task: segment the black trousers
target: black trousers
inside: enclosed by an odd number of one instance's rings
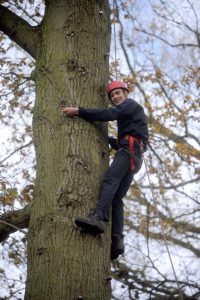
[[[109,220],[111,206],[112,208],[112,234],[116,233],[121,234],[123,233],[124,221],[124,217],[123,200],[131,184],[134,174],[141,168],[142,162],[142,158],[138,156],[135,161],[137,165],[136,168],[136,172],[130,170],[130,155],[128,150],[122,148],[117,151],[114,159],[109,168],[105,174],[102,184],[101,188],[100,195],[97,207],[103,214],[104,220],[108,222]]]

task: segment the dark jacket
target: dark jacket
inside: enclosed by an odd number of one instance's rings
[[[146,146],[148,139],[148,134],[147,119],[142,106],[138,104],[135,100],[129,98],[123,102],[123,103],[112,108],[102,109],[97,108],[87,109],[80,107],[79,110],[79,116],[87,120],[92,121],[101,121],[103,122],[117,120],[118,132],[118,138],[119,140],[123,139],[126,135],[131,135],[143,141],[144,145]]]

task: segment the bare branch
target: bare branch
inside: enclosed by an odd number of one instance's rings
[[[166,136],[175,143],[178,143],[184,145],[186,150],[189,152],[191,152],[194,158],[200,159],[200,151],[196,149],[187,142],[184,138],[184,137],[178,135],[168,128],[161,124],[161,122],[155,118],[154,118],[152,114],[150,115],[148,120],[150,125],[151,124],[155,129],[158,128],[159,128],[158,133]]]
[[[197,247],[195,248],[191,243],[187,241],[187,242],[180,238],[176,238],[171,236],[172,235],[166,235],[166,239],[167,241],[173,243],[171,244],[177,245],[185,249],[187,249],[191,251],[193,253],[198,257],[200,257],[200,251]],[[149,235],[150,239],[157,240],[157,241],[160,240],[162,241],[163,239],[163,237],[161,233],[156,233],[152,231],[149,231]],[[130,227],[136,231],[137,232],[141,232],[141,230],[140,226],[137,226],[132,223],[131,225],[129,222]]]
[[[27,228],[29,224],[30,215],[31,209],[31,204],[28,205],[21,209],[7,212],[4,214],[0,216],[0,242],[2,242],[8,238],[10,234],[15,232],[18,230],[22,231],[23,228]]]
[[[193,5],[191,2],[192,1],[187,0],[187,1],[189,4],[194,14],[194,15],[196,22],[196,29],[198,32],[199,24],[198,17]]]
[[[0,97],[5,97],[12,94],[19,89],[19,87],[24,85],[28,80],[29,80],[31,79],[26,79],[22,82],[21,82],[17,85],[16,85],[14,89],[5,94],[0,94]],[[0,108],[5,105],[5,103],[0,107]]]
[[[178,295],[180,291],[175,288],[175,284],[176,284],[175,280],[168,279],[160,280],[150,279],[144,278],[144,274],[140,271],[141,272],[133,272],[132,267],[120,261],[117,266],[112,266],[116,268],[112,272],[112,277],[116,280],[126,285],[131,293],[129,296],[130,299],[136,299],[134,295],[134,291],[138,291],[138,295],[141,291],[141,293],[145,292],[150,295],[148,299],[157,300],[169,300],[182,299]],[[197,299],[196,296],[198,297],[200,289],[198,283],[186,281],[179,280],[179,283],[181,286],[184,299],[192,300]],[[190,287],[192,289],[194,288],[197,292],[195,291],[193,296],[188,296],[184,294],[184,286]]]
[[[0,162],[0,167],[4,166],[2,165],[3,163],[4,162],[17,152],[26,147],[27,147],[33,143],[31,140],[30,142],[24,145],[23,145],[20,147],[16,149],[5,158],[1,161]]]
[[[190,47],[194,47],[199,48],[199,45],[197,44],[189,43],[185,43],[173,44],[158,35],[151,32],[149,32],[143,29],[135,28],[136,31],[141,32],[150,36],[152,36],[160,40],[166,44],[174,48],[182,47],[183,48]]]
[[[31,26],[30,24],[2,5],[0,5],[0,30],[3,32],[11,39],[15,42],[34,58],[36,57],[36,44],[39,39],[39,35],[38,26],[36,27]]]
[[[0,220],[0,223],[10,226],[12,228],[16,229],[16,230],[21,232],[25,234],[26,234],[26,231],[22,230],[24,229],[21,229],[18,227],[10,223]]]
[[[37,21],[35,17],[34,19],[34,15],[32,15],[26,11],[27,10],[23,8],[20,4],[15,1],[14,5],[13,3],[9,3],[9,7],[13,7],[11,8],[15,9],[17,8],[20,12],[24,12],[23,13],[26,17],[27,18],[33,22],[39,25],[40,22]]]
[[[155,190],[157,189],[161,189],[161,188],[165,190],[176,189],[179,187],[182,187],[189,184],[194,183],[199,181],[199,176],[196,177],[186,181],[180,182],[176,184],[172,184],[171,181],[169,186],[166,186],[154,185],[150,188],[154,190],[155,188]],[[145,185],[139,185],[143,188],[149,188],[149,186]]]

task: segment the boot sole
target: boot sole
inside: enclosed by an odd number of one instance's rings
[[[85,221],[78,219],[76,219],[75,222],[76,225],[81,228],[84,232],[93,233],[99,234],[100,233],[104,233],[105,229],[106,228],[101,227],[103,228],[98,227],[93,224],[89,223],[91,222],[87,222],[84,220]]]

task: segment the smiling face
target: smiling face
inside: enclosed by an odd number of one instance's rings
[[[128,93],[127,91],[120,88],[118,89],[113,89],[115,90],[111,91],[109,97],[110,95],[110,98],[111,102],[115,105],[119,105],[123,103],[127,98],[128,97]]]

